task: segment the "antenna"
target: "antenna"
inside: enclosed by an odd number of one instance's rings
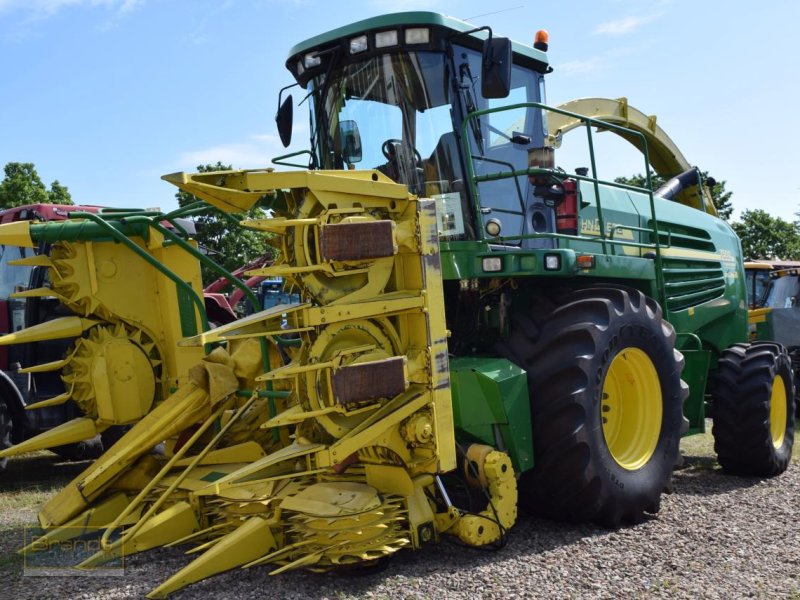
[[[462,19],[462,20],[467,21],[483,17],[502,13],[524,8],[524,5],[520,5],[518,6],[512,7],[505,9],[488,13],[481,14]]]

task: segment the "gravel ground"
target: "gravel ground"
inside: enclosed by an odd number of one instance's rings
[[[591,525],[564,525],[523,516],[510,533],[508,545],[498,552],[479,551],[445,543],[416,552],[401,552],[384,570],[360,575],[318,575],[294,572],[270,578],[265,568],[231,572],[194,585],[172,596],[176,600],[215,598],[243,600],[254,598],[298,599],[403,598],[412,599],[607,598],[617,597],[634,598],[800,598],[800,465],[795,459],[785,474],[770,480],[724,476],[715,464],[708,435],[684,440],[685,464],[675,475],[675,493],[664,497],[659,515],[645,523],[611,532]],[[22,577],[21,560],[12,553],[21,544],[23,524],[34,521],[34,509],[19,498],[0,506],[0,570],[5,586],[0,598],[139,598],[189,560],[177,549],[160,549],[129,558],[122,577]],[[73,465],[54,467],[48,457],[37,457],[37,467],[8,473],[0,485],[0,500],[31,484],[25,481],[39,468],[50,477],[37,493],[45,496],[83,467]]]

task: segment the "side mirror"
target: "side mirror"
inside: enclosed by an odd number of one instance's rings
[[[484,98],[504,98],[509,95],[511,83],[512,51],[511,41],[507,38],[492,37],[484,41],[481,80],[481,93]]]
[[[356,163],[362,161],[362,144],[357,123],[353,120],[345,120],[340,122],[339,127],[339,132],[340,136],[343,160],[347,163]]]
[[[285,148],[291,144],[293,118],[293,98],[290,93],[280,105],[275,118],[280,139]]]

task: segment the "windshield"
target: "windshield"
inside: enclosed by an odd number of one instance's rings
[[[773,280],[768,292],[767,298],[764,305],[771,308],[788,308],[798,306],[798,297],[800,297],[800,281],[798,276],[784,276]]]
[[[322,169],[377,169],[396,182],[407,185],[412,194],[436,199],[441,234],[446,237],[464,236],[467,226],[463,218],[462,202],[465,198],[462,169],[454,130],[447,61],[445,54],[428,52],[407,52],[374,56],[358,63],[345,65],[331,73],[329,82],[324,75],[311,80],[310,85],[315,97],[312,127],[316,127],[315,152]]]
[[[376,56],[360,63],[347,65],[332,74],[330,84],[326,88],[323,76],[313,81],[312,85],[325,92],[324,100],[315,104],[324,108],[323,114],[318,115],[319,135],[315,137],[320,145],[318,150],[322,168],[340,168],[357,164],[358,168],[378,168],[397,181],[417,189],[424,180],[423,174],[414,171],[423,167],[421,160],[430,158],[441,136],[453,130],[445,84],[442,79],[444,55],[436,53],[412,53]],[[353,129],[353,123],[358,128],[361,154],[356,156],[346,134]],[[398,154],[404,161],[394,160]]]

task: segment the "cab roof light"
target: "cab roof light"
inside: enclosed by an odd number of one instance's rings
[[[375,48],[383,48],[388,47],[397,46],[399,42],[398,39],[398,32],[395,30],[388,31],[379,32],[375,34]]]
[[[535,35],[534,44],[534,48],[545,52],[548,50],[549,42],[549,33],[545,30],[538,30]]]
[[[405,30],[405,44],[427,44],[430,40],[430,32],[428,28],[410,28]]]
[[[310,69],[321,65],[321,58],[316,52],[312,52],[305,55],[304,60],[304,65],[306,69]]]
[[[350,55],[355,54],[363,52],[368,49],[368,43],[366,35],[361,35],[349,40]]]

